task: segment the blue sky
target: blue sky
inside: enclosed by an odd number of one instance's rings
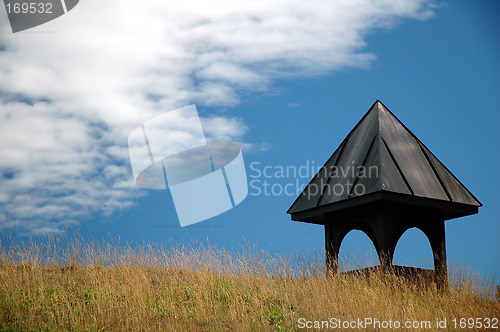
[[[66,224],[78,227],[83,237],[96,239],[120,236],[121,240],[186,243],[192,240],[207,241],[230,249],[249,242],[276,253],[304,250],[321,250],[324,246],[323,226],[292,222],[286,211],[296,197],[291,195],[255,195],[254,188],[240,205],[221,215],[192,226],[180,229],[170,192],[135,189],[126,153],[126,138],[131,129],[153,116],[194,102],[211,138],[230,140],[241,144],[249,181],[265,166],[322,165],[377,98],[381,100],[458,178],[484,205],[476,215],[446,222],[448,261],[464,264],[487,275],[500,274],[499,221],[499,133],[498,96],[500,89],[500,6],[496,1],[402,2],[387,1],[353,8],[341,0],[335,6],[318,0],[304,8],[278,1],[279,15],[274,7],[256,1],[255,8],[213,6],[206,14],[202,8],[169,8],[184,15],[171,15],[157,2],[151,1],[151,10],[167,13],[168,21],[151,19],[149,10],[123,9],[117,17],[137,19],[137,24],[125,25],[116,17],[107,22],[104,10],[88,30],[83,21],[98,8],[98,2],[89,0],[54,22],[12,36],[1,12],[0,57],[0,103],[2,137],[0,171],[0,228],[18,240],[37,232],[58,234]],[[430,246],[421,232],[411,230],[403,236],[396,250],[396,262],[420,265],[431,258]],[[373,249],[367,237],[354,231],[347,236],[340,255],[354,255]],[[270,184],[295,183],[295,178],[267,178]],[[299,178],[299,184],[306,184],[309,178]],[[157,46],[157,40],[164,41],[166,47]]]

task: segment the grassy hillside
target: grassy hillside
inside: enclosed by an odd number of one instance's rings
[[[106,331],[110,330],[157,331],[296,331],[307,325],[323,324],[323,328],[349,323],[372,330],[398,322],[403,326],[407,320],[414,326],[436,328],[436,318],[442,322],[446,317],[446,330],[453,329],[455,318],[457,327],[478,326],[478,321],[466,321],[461,318],[483,318],[479,322],[486,323],[486,318],[500,318],[500,303],[494,286],[473,273],[457,269],[451,271],[449,292],[438,291],[434,285],[423,286],[420,282],[409,282],[390,273],[371,275],[369,279],[343,274],[326,279],[321,255],[297,255],[291,258],[278,257],[253,249],[231,253],[211,247],[197,245],[190,248],[151,246],[133,247],[114,242],[102,244],[73,241],[69,246],[53,238],[16,246],[2,247],[0,255],[0,330],[13,331],[35,330],[40,331]],[[362,325],[371,319],[373,324]]]

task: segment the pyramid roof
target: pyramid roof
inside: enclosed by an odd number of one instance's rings
[[[286,213],[292,214],[292,219],[309,218],[332,211],[380,200],[398,200],[409,204],[434,207],[444,210],[446,219],[476,213],[481,204],[473,195],[451,172],[383,103],[377,100],[305,188]]]

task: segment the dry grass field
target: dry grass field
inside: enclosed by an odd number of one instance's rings
[[[391,273],[372,274],[369,278],[343,274],[325,278],[323,257],[319,254],[298,254],[288,257],[280,257],[263,252],[255,248],[245,248],[231,253],[212,246],[198,244],[188,247],[170,247],[159,245],[134,246],[121,244],[116,240],[108,243],[86,242],[78,239],[64,242],[56,238],[33,239],[23,245],[0,246],[0,331],[298,331],[303,327],[316,325],[322,331],[339,324],[365,323],[371,319],[373,323],[355,327],[370,330],[382,330],[385,324],[401,324],[403,330],[407,321],[417,330],[439,330],[435,320],[446,321],[446,330],[467,330],[471,327],[479,328],[478,322],[494,324],[493,318],[500,318],[500,303],[497,292],[497,287],[480,276],[460,268],[450,268],[450,286],[448,291],[441,291],[433,284],[425,286],[420,282],[410,282]],[[470,318],[482,318],[471,323]]]

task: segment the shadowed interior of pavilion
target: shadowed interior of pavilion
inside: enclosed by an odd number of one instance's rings
[[[378,100],[377,100],[305,188],[288,210],[291,220],[324,225],[327,272],[329,274],[338,272],[338,256],[342,240],[352,230],[361,230],[372,240],[378,255],[380,266],[345,272],[367,274],[371,271],[390,269],[397,274],[411,278],[422,276],[426,279],[432,278],[441,286],[447,286],[447,273],[445,231],[444,221],[477,213],[481,204],[473,195],[401,121]],[[434,258],[434,270],[392,265],[393,257],[397,243],[404,232],[413,227],[420,229],[427,237],[430,243]]]

